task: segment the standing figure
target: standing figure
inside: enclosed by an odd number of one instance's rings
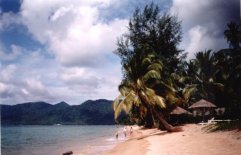
[[[118,130],[115,135],[116,136],[116,140],[118,140]]]
[[[130,136],[132,134],[133,130],[132,126],[131,125],[130,132]]]
[[[125,138],[127,134],[127,130],[126,127],[124,127],[123,131],[124,133]]]

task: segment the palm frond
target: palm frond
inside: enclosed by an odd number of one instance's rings
[[[142,64],[143,66],[147,66],[151,64],[152,60],[149,58],[147,57],[143,59]]]
[[[166,104],[165,103],[164,98],[158,95],[155,96],[155,101],[156,105],[157,105],[161,108],[166,108]]]
[[[136,95],[134,99],[134,100],[133,104],[138,107],[141,105],[141,101],[138,95]]]
[[[155,98],[156,94],[154,90],[149,88],[146,88],[145,91],[145,93],[149,103],[151,104],[155,104]]]
[[[130,92],[118,105],[117,107],[116,105],[115,112],[115,118],[116,120],[123,109],[126,113],[129,113],[132,108],[134,101],[136,95],[135,95],[134,91],[130,91]]]
[[[150,70],[154,70],[158,71],[162,70],[163,67],[162,64],[158,63],[151,63],[153,64],[149,65],[147,69]]]
[[[145,91],[145,93],[148,99],[148,101],[150,104],[157,105],[161,108],[165,108],[166,106],[165,101],[164,103],[164,98],[156,94],[154,90],[150,88],[147,88]]]
[[[151,70],[149,71],[143,76],[143,80],[146,81],[152,78],[156,79],[160,79],[160,73],[155,70]]]
[[[119,105],[117,106],[114,112],[114,117],[116,121],[121,112],[123,108],[123,106],[124,106],[126,105],[119,103],[121,104],[117,104]]]
[[[137,88],[139,89],[143,87],[143,83],[138,77],[137,82]]]
[[[176,92],[176,89],[175,88],[171,86],[166,83],[165,83],[162,81],[158,81],[158,84],[165,88],[169,91],[170,91],[174,93]]]
[[[190,85],[184,88],[182,93],[185,100],[187,101],[193,93],[197,91],[197,86],[195,83],[194,85]]]
[[[131,87],[126,83],[122,83],[124,84],[119,85],[119,92],[120,92],[122,96],[127,96],[131,90],[129,87]]]
[[[216,82],[212,82],[211,85],[218,89],[222,91],[224,91],[224,84]]]
[[[117,108],[119,103],[122,96],[121,93],[114,101],[112,105],[114,111],[116,111]]]
[[[168,92],[166,95],[166,100],[167,100],[172,104],[178,103],[176,102],[179,100],[172,92]]]

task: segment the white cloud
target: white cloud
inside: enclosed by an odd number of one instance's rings
[[[186,51],[189,51],[189,58],[190,58],[197,52],[201,50],[217,49],[218,48],[216,47],[221,48],[225,45],[223,38],[216,38],[209,35],[208,30],[206,27],[203,27],[198,25],[196,26],[191,28],[188,32],[188,36],[190,40],[189,44],[186,47]]]
[[[227,44],[224,38],[223,33],[226,28],[226,24],[231,21],[240,21],[239,12],[239,0],[225,1],[227,0],[203,0],[199,1],[189,0],[173,0],[173,4],[170,10],[171,13],[177,15],[182,22],[183,32],[184,30],[183,41],[181,44],[181,48],[185,49],[188,54],[188,58],[192,58],[196,52],[203,50],[209,49],[218,50],[227,47]]]
[[[79,104],[88,99],[98,99],[100,98],[113,99],[118,95],[117,85],[119,84],[121,76],[120,69],[120,65],[119,61],[109,62],[103,67],[94,68],[82,67],[66,67],[62,66],[54,59],[46,57],[42,54],[45,52],[40,49],[33,51],[27,51],[26,49],[22,49],[23,51],[16,61],[5,63],[9,61],[4,61],[0,68],[0,103],[5,104],[11,104],[32,101],[44,101],[52,103],[56,103],[63,100],[70,104]]]
[[[1,103],[17,103],[31,101],[39,101],[43,100],[46,101],[50,101],[55,98],[53,97],[52,97],[46,86],[45,86],[39,81],[35,79],[31,78],[30,78],[23,81],[17,81],[17,83],[4,83],[0,82],[0,99]]]
[[[5,30],[10,29],[13,24],[21,24],[21,19],[20,19],[18,14],[15,14],[11,12],[3,13],[2,13],[0,9],[0,31],[4,31]]]
[[[14,86],[10,85],[0,82],[0,102],[1,100],[2,99],[9,98],[13,98],[13,95],[15,94],[12,93],[14,88],[12,87]],[[5,102],[1,102],[0,103],[4,103]]]
[[[31,93],[41,94],[45,94],[46,92],[48,93],[47,89],[45,87],[42,83],[42,82],[36,79],[32,78],[29,78],[25,80],[26,85],[30,93],[31,90]]]
[[[51,79],[50,77],[54,71],[57,72],[58,70],[58,65],[53,62],[55,60],[50,60],[41,55],[39,50],[33,51],[28,51],[24,48],[12,45],[12,51],[17,51],[21,48],[21,52],[18,53],[18,59],[13,59],[14,52],[10,52],[10,54],[5,54],[5,58],[4,58],[0,68],[0,103],[5,104],[11,104],[30,101],[37,101],[41,100],[48,101],[52,101],[56,99],[51,93],[48,85],[50,84],[52,79],[54,82],[57,78]],[[8,61],[10,57],[12,57],[12,61]]]
[[[1,66],[0,75],[0,81],[8,82],[12,80],[14,76],[15,72],[17,68],[17,66],[13,64],[12,64],[5,66]]]
[[[123,19],[115,19],[111,21],[105,22],[100,17],[100,9],[106,8],[110,5],[110,1],[106,0],[86,1],[82,1],[76,2],[75,0],[69,1],[38,1],[35,3],[29,0],[24,0],[21,7],[22,11],[22,18],[24,23],[36,39],[48,46],[49,50],[53,52],[58,60],[63,64],[69,66],[96,66],[100,63],[105,63],[105,59],[104,55],[109,53],[115,49],[116,42],[116,38],[126,31],[127,20]]]
[[[0,82],[0,94],[6,91],[7,89],[7,85],[3,83]]]
[[[79,1],[51,0],[47,1],[37,0],[34,3],[30,0],[22,0],[21,11],[18,15],[19,20],[25,25],[33,38],[43,44],[45,49],[38,49],[33,52],[12,44],[11,52],[0,50],[1,59],[3,63],[1,67],[0,73],[5,75],[0,80],[1,84],[0,101],[6,103],[17,103],[21,102],[42,100],[54,103],[63,100],[72,104],[78,104],[89,99],[96,99],[100,98],[113,99],[117,96],[118,92],[117,87],[120,82],[121,76],[121,68],[119,60],[112,53],[116,47],[116,39],[126,31],[127,19],[112,18],[111,20],[104,20],[100,12],[116,3],[120,5],[120,2],[113,0],[105,0]],[[54,59],[47,57],[42,54],[46,48],[56,58]],[[11,66],[11,62],[18,67],[14,72],[10,72],[10,68],[8,68],[6,64]]]
[[[0,60],[5,61],[9,61],[14,60],[19,56],[22,54],[22,48],[16,45],[12,44],[11,47],[11,52],[8,52],[8,53],[4,51],[3,46],[0,45]]]
[[[68,68],[64,67],[61,71],[60,76],[63,81],[69,89],[74,91],[78,93],[83,97],[87,99],[89,98],[93,99],[103,98],[114,99],[118,93],[117,88],[117,87],[120,82],[120,77],[121,79],[120,71],[119,73],[117,69],[115,72],[116,66],[114,67],[105,67],[105,69],[103,69],[97,70],[99,69],[85,68],[76,67]]]
[[[74,67],[72,68],[64,68],[63,67],[62,72],[60,75],[61,79],[67,84],[69,88],[74,90],[80,93],[86,94],[90,94],[97,91],[95,90],[98,89],[99,85],[100,79],[95,76],[95,74],[91,73],[90,72],[90,71],[85,69],[85,68]]]

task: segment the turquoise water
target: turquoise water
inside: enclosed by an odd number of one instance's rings
[[[1,126],[1,151],[2,155],[63,155],[61,154],[68,151],[72,151],[76,154],[99,154],[103,151],[111,148],[121,140],[115,140],[114,134],[117,130],[117,126],[73,126],[58,125],[54,126]]]

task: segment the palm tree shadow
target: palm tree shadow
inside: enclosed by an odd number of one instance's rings
[[[156,131],[158,132],[151,133],[147,135],[145,135],[138,137],[137,137],[133,139],[140,140],[145,139],[145,138],[153,136],[162,135],[171,134],[171,132],[165,131]]]

